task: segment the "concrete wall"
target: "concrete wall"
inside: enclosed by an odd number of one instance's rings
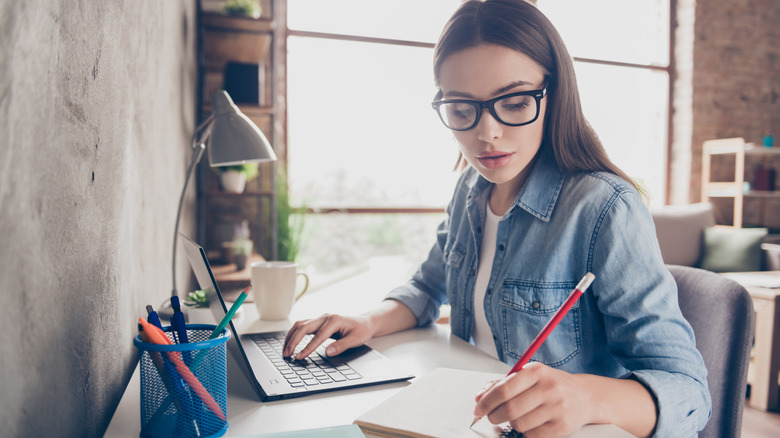
[[[137,361],[137,352],[132,344],[137,320],[146,304],[159,305],[171,293],[171,246],[177,203],[189,158],[189,138],[195,122],[195,2],[183,0],[0,0],[0,334],[0,428],[2,436],[102,436]],[[193,230],[194,196],[190,193],[183,230]],[[180,256],[179,285],[188,278],[185,258]]]

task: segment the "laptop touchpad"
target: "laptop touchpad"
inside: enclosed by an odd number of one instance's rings
[[[349,349],[336,356],[328,357],[328,361],[335,365],[342,363],[347,363],[351,366],[358,366],[362,363],[370,361],[382,359],[382,356],[366,345],[361,346]]]

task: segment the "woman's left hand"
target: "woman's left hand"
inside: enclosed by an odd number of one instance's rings
[[[528,438],[556,437],[569,435],[590,422],[591,396],[582,383],[579,376],[555,369],[537,362],[532,362],[519,371],[489,385],[476,396],[475,416],[486,416],[489,421],[494,424],[509,422],[513,429],[524,434]]]

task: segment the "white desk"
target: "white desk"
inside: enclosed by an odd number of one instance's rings
[[[755,311],[755,334],[754,347],[751,353],[750,365],[748,373],[748,382],[751,386],[750,397],[748,401],[752,408],[780,412],[780,288],[761,287],[762,284],[774,286],[780,276],[780,271],[762,271],[755,272],[726,273],[724,275],[742,284],[752,298]],[[759,280],[766,276],[768,280]]]
[[[228,359],[228,388],[227,411],[229,428],[226,436],[242,436],[350,424],[359,416],[411,383],[405,382],[322,394],[287,400],[262,403],[233,357]],[[438,367],[446,367],[505,373],[510,367],[494,359],[462,340],[450,334],[449,326],[437,325],[431,328],[410,330],[371,340],[368,345],[407,368],[419,377]],[[140,390],[139,371],[137,367],[107,430],[105,437],[127,437],[138,436],[140,429]],[[294,310],[293,318],[297,319],[314,316],[349,306],[348,313],[365,310],[377,302],[363,297],[341,296],[339,292],[321,291],[301,299]],[[612,425],[592,425],[573,435],[579,438],[631,437],[631,435]],[[289,328],[291,320],[276,323],[257,321],[257,313],[253,304],[247,303],[238,322],[274,330]],[[208,310],[197,310],[190,313],[190,322],[214,323]]]

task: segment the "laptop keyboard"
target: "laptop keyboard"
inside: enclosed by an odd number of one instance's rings
[[[324,384],[362,379],[362,376],[348,365],[342,362],[332,361],[325,355],[324,346],[320,346],[305,359],[299,360],[281,356],[285,337],[284,333],[253,334],[252,339],[292,387],[316,386]],[[295,350],[295,355],[310,341],[313,335],[307,335]]]

